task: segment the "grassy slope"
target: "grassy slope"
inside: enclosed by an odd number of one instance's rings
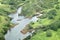
[[[57,31],[50,30],[52,34],[52,37],[46,37],[46,31],[44,32],[39,32],[34,36],[30,39],[33,40],[60,40],[60,29]]]

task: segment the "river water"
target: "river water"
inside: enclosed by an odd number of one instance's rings
[[[18,25],[14,26],[15,27],[10,29],[12,30],[8,30],[6,35],[5,36],[5,40],[22,40],[28,36],[32,34],[32,33],[27,32],[26,34],[22,34],[20,31],[26,27],[26,25],[33,21],[34,22],[35,22],[39,19],[35,16],[31,18],[32,19],[26,18],[23,16],[17,16],[21,13],[22,7],[19,7],[17,10],[17,12],[13,14],[10,14],[9,17],[13,18],[11,21],[11,22]],[[19,20],[19,21],[18,22],[18,20]],[[19,24],[17,24],[17,23],[18,23]]]

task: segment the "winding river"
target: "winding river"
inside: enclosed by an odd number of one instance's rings
[[[14,26],[15,27],[10,29],[12,30],[8,30],[7,34],[5,36],[5,40],[22,40],[28,36],[32,34],[32,33],[27,32],[26,34],[22,34],[20,31],[26,27],[26,25],[33,21],[34,22],[35,22],[39,19],[35,16],[31,18],[32,19],[26,18],[23,16],[18,16],[21,12],[22,7],[19,7],[17,10],[17,12],[13,14],[10,14],[9,17],[13,18],[11,21],[11,22],[18,25]],[[19,21],[18,22],[18,20],[19,20]],[[17,24],[17,23],[18,23],[19,24]]]

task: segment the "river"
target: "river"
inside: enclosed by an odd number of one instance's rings
[[[5,36],[5,40],[22,40],[28,36],[32,34],[32,33],[27,32],[26,34],[22,34],[20,31],[26,27],[26,25],[33,21],[34,22],[35,22],[39,19],[35,16],[31,18],[32,19],[26,18],[23,16],[17,16],[21,13],[22,7],[19,7],[17,10],[17,12],[13,14],[10,14],[9,17],[13,18],[11,21],[11,22],[18,25],[14,26],[15,27],[10,29],[12,30],[8,30],[6,35]],[[19,21],[18,22],[18,20],[19,20]],[[17,24],[17,23],[18,23],[19,24]]]

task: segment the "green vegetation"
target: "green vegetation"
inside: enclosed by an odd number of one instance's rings
[[[11,26],[12,25],[10,21],[10,18],[8,16],[9,14],[14,13],[16,12],[17,8],[19,8],[21,5],[23,7],[21,15],[24,15],[26,17],[32,17],[33,16],[38,12],[42,14],[44,14],[40,17],[39,18],[37,22],[31,22],[29,25],[30,28],[35,29],[37,31],[36,34],[34,36],[33,35],[31,39],[29,38],[31,40],[60,40],[60,0],[0,0],[0,40],[4,40],[4,36],[7,32],[7,31]],[[39,30],[38,32],[37,30],[37,28]],[[28,40],[28,39],[27,38],[27,40]]]
[[[48,35],[51,37],[48,37],[46,32],[48,31],[43,32],[45,31],[39,32],[34,36],[30,39],[33,40],[60,40],[60,35],[59,37],[60,33],[60,29],[57,30],[59,31],[55,31],[51,30],[50,31]],[[51,32],[51,33],[50,34],[50,32]]]
[[[37,34],[33,36],[30,40],[60,40],[59,36],[60,38],[59,34],[60,35],[59,33],[60,29],[60,3],[56,3],[58,4],[55,4],[53,8],[46,9],[42,10],[43,12],[43,14],[36,23],[35,21],[34,24],[31,24],[30,22],[31,27],[35,28],[33,29],[40,28],[36,30],[40,30],[41,31],[37,31]],[[58,2],[60,2],[59,0]]]
[[[41,10],[53,8],[54,6],[53,5],[57,4],[57,0],[26,0],[27,2],[24,6],[23,4],[22,15],[25,15],[26,17],[33,16],[36,12],[40,12]]]
[[[10,19],[8,16],[8,14],[12,13],[16,10],[14,9],[13,8],[12,10],[11,5],[8,4],[8,0],[0,0],[0,40],[4,40],[4,36],[7,32],[7,31],[10,27],[11,26]]]

